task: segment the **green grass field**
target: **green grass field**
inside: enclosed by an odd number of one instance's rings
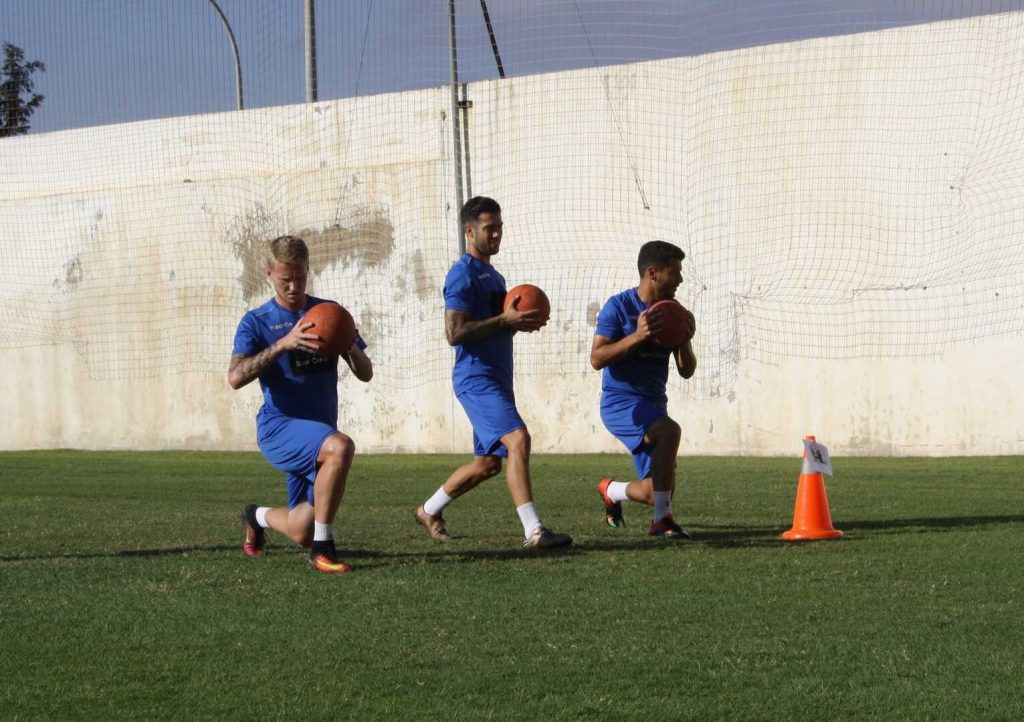
[[[1011,720],[1024,718],[1020,679],[1024,678],[1024,461],[1018,457],[941,459],[835,459],[837,478],[827,482],[833,520],[846,536],[837,542],[785,543],[777,537],[791,522],[800,459],[682,459],[676,515],[697,537],[679,545],[645,537],[647,511],[635,504],[626,508],[627,529],[601,527],[595,483],[607,472],[626,477],[630,460],[621,456],[540,456],[533,461],[538,506],[548,525],[576,536],[570,552],[543,556],[519,550],[520,530],[502,475],[449,507],[450,545],[436,545],[411,520],[411,512],[463,456],[358,456],[337,528],[340,547],[356,572],[337,576],[314,574],[301,551],[274,534],[264,558],[244,557],[237,514],[244,502],[283,503],[283,480],[254,453],[0,453],[0,715],[1,719],[445,719]]]

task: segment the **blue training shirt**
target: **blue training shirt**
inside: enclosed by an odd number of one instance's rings
[[[662,405],[667,404],[666,386],[668,377],[668,361],[671,355],[671,349],[657,345],[652,339],[641,344],[623,358],[606,366],[603,371],[602,390],[602,404],[607,394],[626,394],[640,397]],[[598,316],[595,334],[617,341],[635,332],[639,315],[649,307],[639,296],[637,288],[632,288],[609,298]]]
[[[293,349],[279,356],[259,377],[264,403],[257,417],[258,424],[267,417],[280,414],[293,418],[314,420],[336,426],[338,413],[338,359]],[[268,348],[288,333],[310,308],[326,301],[307,295],[305,308],[299,312],[293,312],[281,306],[272,298],[262,305],[247,312],[240,321],[234,340],[233,355],[252,356]],[[366,344],[357,332],[356,342],[360,349],[366,349]]]
[[[506,290],[505,279],[494,267],[466,253],[456,262],[447,275],[443,291],[446,309],[468,312],[471,321],[482,321],[502,313]],[[484,339],[456,346],[456,356],[452,377],[455,395],[477,387],[480,381],[495,382],[511,392],[513,383],[513,331],[507,328]]]

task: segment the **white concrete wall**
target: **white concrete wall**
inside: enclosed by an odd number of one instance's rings
[[[541,333],[517,339],[517,397],[539,451],[620,451],[597,415],[600,377],[587,363],[595,310],[613,293],[635,283],[635,250],[651,237],[672,240],[687,249],[686,283],[678,295],[697,314],[700,369],[693,382],[670,381],[671,412],[684,426],[683,454],[796,454],[802,434],[814,433],[837,454],[1016,454],[1024,450],[1024,394],[1019,383],[1024,345],[1024,213],[1024,118],[1017,84],[1024,66],[1024,24],[1019,13],[656,62],[470,85],[473,191],[496,197],[505,207],[506,243],[495,263],[509,281],[541,284],[553,299],[553,322]],[[0,448],[254,448],[253,418],[261,400],[256,385],[232,392],[225,379],[232,335],[240,314],[269,296],[255,265],[257,243],[282,231],[307,235],[314,253],[312,293],[336,298],[354,312],[378,369],[370,386],[342,378],[340,424],[364,450],[469,452],[471,432],[448,384],[452,354],[443,339],[441,284],[455,253],[447,90],[434,90],[5,139],[0,145],[0,241],[6,272],[0,296]]]

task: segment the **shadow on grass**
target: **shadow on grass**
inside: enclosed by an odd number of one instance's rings
[[[540,552],[518,548],[481,550],[449,547],[435,550],[398,552],[367,549],[344,549],[341,556],[354,559],[392,561],[396,560],[458,563],[576,556],[590,552],[659,550],[669,546],[685,547],[695,545],[717,548],[770,547],[791,545],[781,539],[782,527],[745,527],[704,525],[696,528],[693,541],[684,542],[667,542],[638,534],[635,529],[610,532],[608,536],[596,539],[592,538],[571,547]],[[844,540],[850,540],[858,532],[892,534],[929,533],[1000,524],[1024,524],[1024,515],[987,515],[989,516],[936,517],[872,520],[837,520],[834,526],[844,532]],[[0,563],[66,559],[84,559],[154,557],[206,553],[239,552],[239,545],[233,544],[108,551],[13,555],[0,555]],[[271,546],[271,553],[306,553],[297,547]]]
[[[540,552],[519,548],[493,550],[451,549],[432,551],[419,551],[399,552],[345,548],[339,544],[339,554],[345,558],[430,560],[437,561],[468,561],[543,558],[578,554],[581,550],[578,546]],[[59,552],[44,554],[26,554],[0,555],[0,563],[27,562],[36,561],[174,556],[201,553],[218,554],[224,552],[240,552],[240,545],[199,546],[86,552]],[[309,551],[296,546],[280,546],[268,545],[268,553],[304,555]]]
[[[90,559],[113,558],[151,557],[182,555],[193,553],[217,553],[227,551],[236,551],[241,547],[237,545],[198,546],[108,551],[84,552],[66,552],[30,555],[0,555],[0,562],[16,562],[67,559]]]
[[[845,533],[843,539],[848,540],[857,536],[856,532],[864,532],[863,536],[872,536],[876,534],[905,534],[953,531],[965,528],[1003,524],[1024,523],[1024,515],[987,515],[981,516],[947,517],[929,517],[898,519],[860,520],[833,519],[834,527]],[[779,546],[792,544],[779,538],[785,527],[762,528],[720,526],[703,526],[695,535],[695,542],[718,548]]]
[[[844,521],[838,524],[838,528],[854,530],[861,530],[880,531],[890,533],[918,533],[936,531],[950,531],[965,527],[982,526],[1006,523],[1024,523],[1024,515],[989,515],[987,516],[940,517],[930,517],[903,519]]]

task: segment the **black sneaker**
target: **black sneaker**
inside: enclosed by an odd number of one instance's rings
[[[650,523],[649,535],[660,537],[665,539],[686,540],[692,539],[692,535],[677,524],[670,514],[655,522]]]

